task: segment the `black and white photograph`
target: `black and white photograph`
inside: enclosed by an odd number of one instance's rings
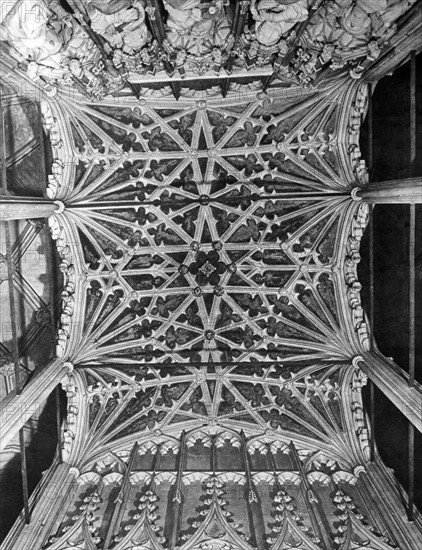
[[[0,550],[422,550],[422,0],[0,0]]]

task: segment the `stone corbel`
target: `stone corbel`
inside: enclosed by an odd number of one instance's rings
[[[359,356],[354,358],[352,362],[355,367],[351,383],[351,406],[352,416],[355,427],[355,432],[358,438],[361,450],[365,458],[368,460],[370,459],[370,450],[369,435],[362,402],[362,389],[367,383],[368,378],[367,377],[358,366],[359,362],[362,358]]]
[[[75,378],[73,375],[74,367],[71,362],[66,362],[65,365],[67,367],[68,371],[62,380],[61,385],[67,396],[67,417],[63,432],[62,447],[62,455],[65,462],[69,461],[72,445],[77,433],[77,422],[80,409],[79,404],[79,394]]]
[[[346,288],[347,303],[350,309],[351,321],[355,332],[363,350],[368,351],[370,347],[370,338],[363,308],[361,302],[361,286],[358,280],[357,273],[357,265],[361,260],[359,250],[362,237],[369,218],[369,208],[366,203],[360,202],[351,223],[351,232],[347,240],[346,247],[346,254],[344,262],[344,273]]]
[[[74,281],[75,271],[73,265],[71,252],[60,217],[60,214],[48,217],[48,222],[53,240],[55,240],[57,249],[61,257],[62,261],[59,268],[63,274],[65,281],[64,287],[62,293],[62,310],[60,316],[60,326],[58,330],[57,336],[56,353],[58,357],[64,357],[66,354],[68,340],[70,337],[72,329],[72,317],[74,313],[75,305],[74,292],[75,294],[75,279]]]
[[[59,190],[62,186],[63,182],[62,180],[63,170],[63,162],[58,159],[53,161],[51,168],[52,174],[48,176],[48,184],[46,189],[46,193],[47,197],[51,199],[55,199],[57,195]]]
[[[73,188],[74,182],[74,172],[76,163],[73,156],[72,141],[70,135],[69,118],[65,112],[63,112],[62,107],[56,100],[47,100],[45,99],[40,102],[40,107],[44,131],[50,140],[52,152],[52,164],[51,169],[52,173],[48,177],[48,181],[46,191],[46,196],[53,201],[59,199],[63,201],[66,195],[69,191],[69,187]]]

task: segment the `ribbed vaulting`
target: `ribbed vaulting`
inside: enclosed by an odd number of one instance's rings
[[[63,464],[55,464],[46,475],[34,510],[41,522],[22,533],[16,525],[11,536],[21,550],[288,550],[409,549],[420,535],[417,528],[404,528],[403,512],[392,514],[398,495],[382,462],[370,463],[369,433],[360,390],[367,380],[358,363],[372,345],[357,278],[360,242],[371,210],[359,194],[369,179],[359,148],[359,131],[368,106],[368,83],[359,78],[379,56],[405,10],[398,2],[348,1],[203,2],[199,0],[122,2],[29,2],[38,20],[15,9],[4,16],[7,44],[4,66],[41,98],[44,127],[50,138],[52,157],[45,197],[56,206],[47,220],[59,254],[63,285],[54,367],[68,369],[61,381],[68,401],[62,448]],[[380,497],[380,486],[388,487],[389,498]]]

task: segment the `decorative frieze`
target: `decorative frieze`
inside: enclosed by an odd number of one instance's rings
[[[139,92],[133,84],[161,74],[171,77],[177,72],[180,79],[224,74],[228,76],[243,71],[252,76],[262,68],[268,68],[273,78],[304,86],[314,85],[329,74],[344,70],[353,79],[358,79],[366,67],[379,56],[383,46],[394,32],[394,22],[409,5],[400,9],[395,5],[372,2],[354,4],[350,1],[332,0],[328,2],[297,0],[281,9],[277,2],[258,1],[236,3],[228,0],[214,0],[206,5],[200,1],[152,3],[141,0],[119,4],[105,3],[101,5],[79,0],[69,1],[73,13],[66,11],[57,1],[45,0],[33,1],[29,4],[19,0],[3,20],[3,38],[11,47],[11,53],[21,64],[30,78],[39,83],[51,97],[59,90],[74,90],[96,100],[127,87],[136,96]],[[37,20],[36,43],[28,38],[28,29]],[[169,87],[177,96],[180,89],[172,82]]]

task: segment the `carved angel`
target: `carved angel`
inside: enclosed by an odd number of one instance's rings
[[[380,17],[383,23],[387,28],[391,26],[397,19],[407,11],[416,0],[387,0],[387,6],[385,10],[380,13]]]
[[[266,46],[271,46],[277,43],[283,35],[284,35],[298,22],[304,21],[308,17],[307,0],[260,0],[257,4],[255,0],[251,6],[251,13],[256,22],[255,29],[256,38],[262,44]]]
[[[346,13],[341,20],[341,25],[344,30],[350,37],[350,46],[353,45],[353,37],[365,37],[371,26],[371,21],[370,14],[386,9],[387,5],[387,0],[381,0],[377,1],[371,0],[358,0]],[[348,45],[346,40],[343,39],[343,45]]]
[[[202,0],[171,0],[167,1],[164,1],[164,5],[169,15],[167,22],[168,27],[173,30],[182,35],[187,34],[192,27],[202,20],[202,12],[200,6]]]
[[[25,0],[17,9],[11,10],[1,27],[2,40],[8,40],[24,58],[49,67],[58,67],[62,58],[61,53],[65,45],[71,38],[73,31],[71,20],[64,10],[53,1],[50,6],[43,0]],[[58,13],[51,11],[50,7],[57,7]]]
[[[91,0],[88,5],[87,8],[93,30],[105,38],[111,46],[122,49],[127,53],[133,53],[140,50],[151,39],[145,23],[145,5],[143,0],[109,0],[107,3],[102,0]]]
[[[224,7],[225,3],[223,0],[215,0],[211,2],[202,3],[201,0],[165,0],[164,5],[169,15],[167,23],[170,32],[168,38],[174,47],[186,49],[189,52],[195,54],[204,53],[214,46],[218,46],[225,42],[226,38],[230,31],[230,26],[228,22]]]
[[[408,10],[414,0],[407,1],[397,0],[358,0],[351,5],[341,19],[341,27],[345,33],[338,39],[341,45],[349,48],[360,45],[362,41],[366,41],[373,36],[382,36],[398,17]]]

